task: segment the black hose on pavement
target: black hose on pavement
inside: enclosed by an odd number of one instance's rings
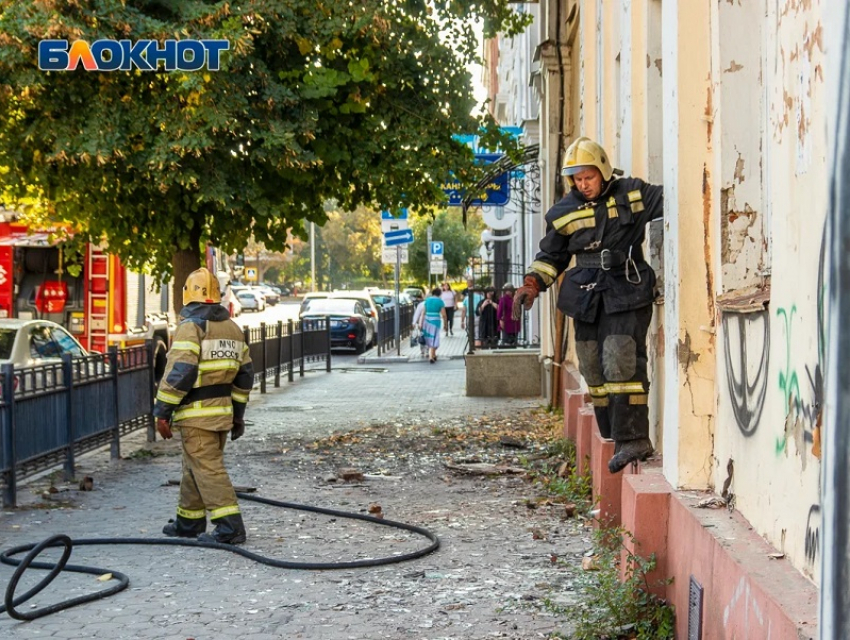
[[[432,543],[424,548],[408,553],[380,558],[338,562],[298,562],[274,559],[228,544],[201,542],[195,539],[179,538],[87,538],[74,540],[63,534],[52,536],[40,542],[13,547],[0,553],[0,563],[17,567],[6,588],[3,605],[0,605],[0,613],[7,612],[13,619],[30,621],[81,604],[104,598],[121,591],[129,585],[129,577],[120,572],[88,566],[67,564],[73,546],[89,546],[110,544],[123,545],[163,545],[223,549],[263,564],[284,569],[325,570],[371,567],[398,563],[422,557],[436,551],[440,545],[439,539],[434,533],[417,526],[357,513],[273,500],[237,491],[238,498],[268,505],[369,522],[375,524],[409,531],[427,538]],[[49,585],[62,571],[90,574],[99,576],[110,574],[118,583],[104,590],[64,601],[24,613],[16,609]],[[50,570],[44,579],[24,594],[15,598],[15,592],[20,578],[28,568]],[[64,552],[57,563],[36,562],[35,558],[45,549],[62,546]],[[12,558],[22,553],[28,553],[23,559]]]

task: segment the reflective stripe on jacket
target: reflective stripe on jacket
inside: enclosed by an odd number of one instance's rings
[[[185,307],[168,355],[166,368],[158,390],[153,414],[158,418],[172,419],[175,426],[186,426],[215,431],[231,430],[234,418],[242,418],[253,382],[253,369],[248,346],[245,342],[243,332],[220,305],[193,304]]]
[[[606,313],[616,313],[639,308],[650,304],[654,298],[655,273],[644,259],[641,250],[647,222],[663,217],[663,187],[630,177],[613,180],[595,202],[589,202],[574,188],[546,213],[546,235],[541,239],[538,253],[526,274],[536,278],[542,290],[548,289],[568,267],[573,256],[584,253],[597,254],[606,249],[611,255],[628,256],[630,252],[634,260],[628,263],[630,274],[622,261],[610,269],[577,266],[567,271],[560,289],[558,308],[567,315],[588,322],[594,322],[601,302]]]

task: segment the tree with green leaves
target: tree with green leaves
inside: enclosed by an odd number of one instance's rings
[[[381,246],[382,238],[380,213],[364,207],[359,207],[353,211],[331,210],[328,214],[328,220],[320,232],[324,250],[333,256],[334,280],[336,284],[365,277],[370,278],[375,282],[380,281],[382,268],[381,257]]]
[[[413,220],[411,225],[414,235],[414,240],[409,251],[409,263],[403,271],[406,277],[418,282],[429,282],[430,257],[427,236],[428,226],[431,226],[431,240],[443,242],[448,279],[460,278],[463,274],[469,258],[478,255],[478,250],[481,244],[480,235],[485,226],[479,215],[471,215],[464,227],[459,209],[448,208],[436,211],[433,216],[423,216]]]
[[[105,241],[127,266],[174,278],[176,294],[188,273],[199,265],[206,241],[230,253],[241,250],[252,236],[271,251],[284,251],[288,234],[305,237],[305,222],[325,223],[324,203],[331,198],[347,211],[366,204],[376,209],[407,207],[416,212],[442,200],[440,186],[449,170],[465,185],[478,178],[470,150],[451,136],[477,131],[489,122],[470,115],[473,103],[468,63],[477,55],[471,20],[484,19],[487,32],[516,32],[527,18],[510,10],[508,0],[458,0],[452,3],[411,0],[80,0],[0,0],[0,193],[12,207],[18,198],[38,196],[51,220],[74,222],[77,241]],[[157,40],[176,39],[227,39],[221,71],[85,71],[39,71],[37,46],[41,40]],[[493,127],[485,137],[499,137]]]

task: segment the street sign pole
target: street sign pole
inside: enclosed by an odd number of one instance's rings
[[[397,355],[401,356],[400,316],[401,311],[400,304],[400,281],[401,247],[399,244],[396,248],[395,279],[395,295],[396,301],[394,319],[394,332],[397,348]]]
[[[432,230],[432,226],[429,224],[427,227],[427,233],[428,259],[430,264],[431,254]],[[428,276],[428,290],[426,293],[426,297],[430,295],[431,285],[431,273],[429,267]]]

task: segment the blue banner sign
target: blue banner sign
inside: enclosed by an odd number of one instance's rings
[[[485,193],[482,197],[474,199],[470,202],[470,206],[476,207],[489,206],[504,206],[510,201],[509,172],[504,172],[493,179],[491,183],[487,185]],[[448,199],[448,206],[461,206],[465,192],[457,187],[457,182],[448,181],[441,186]],[[502,158],[503,154],[481,153],[475,155],[476,162],[483,164],[490,164]]]

